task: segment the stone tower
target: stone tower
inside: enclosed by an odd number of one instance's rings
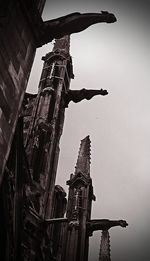
[[[43,58],[44,64],[39,85],[38,92],[33,104],[32,114],[26,117],[25,122],[25,145],[32,181],[36,184],[37,192],[40,194],[39,201],[35,200],[33,204],[37,212],[43,218],[50,218],[52,215],[52,202],[55,184],[55,180],[58,161],[59,153],[59,143],[63,128],[65,107],[65,103],[64,99],[70,84],[70,80],[73,76],[71,58],[69,54],[69,35],[55,41],[53,51],[49,53]],[[31,102],[26,103],[25,107],[31,106]]]
[[[92,200],[95,200],[95,197],[93,193],[92,181],[90,175],[90,140],[88,136],[82,140],[79,151],[77,162],[75,169],[75,173],[70,175],[70,180],[66,182],[69,186],[69,193],[68,200],[67,213],[68,223],[64,242],[64,246],[63,261],[71,261],[69,260],[76,261],[83,261],[88,260],[88,252],[89,240],[87,235],[86,228],[87,221],[89,221],[91,216],[91,210]]]
[[[73,78],[72,65],[72,61],[69,52],[70,41],[69,36],[64,36],[63,38],[56,40],[52,51],[42,58],[44,60],[44,64],[38,89],[38,94],[36,95],[26,94],[24,105],[24,136],[25,152],[28,164],[28,168],[30,176],[30,182],[27,181],[25,193],[26,197],[25,202],[26,202],[24,224],[24,234],[23,238],[24,246],[24,251],[26,254],[26,248],[30,249],[30,254],[33,255],[33,261],[35,257],[46,261],[49,257],[52,261],[55,254],[56,257],[60,234],[61,226],[47,225],[46,220],[63,217],[65,211],[66,201],[65,197],[66,195],[61,188],[55,185],[55,181],[59,155],[59,144],[61,135],[63,130],[65,107],[65,96],[69,89],[70,83],[70,79]],[[31,228],[33,232],[33,237],[29,236]],[[25,235],[28,234],[27,243],[25,240]]]

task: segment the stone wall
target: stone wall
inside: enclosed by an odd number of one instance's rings
[[[29,15],[27,12],[26,4],[22,1],[5,0],[5,2],[3,1],[1,10],[0,11],[0,184],[2,179],[2,174],[4,170],[4,167],[8,157],[15,128],[18,117],[27,85],[35,54],[36,49],[36,45],[33,32],[30,30],[31,26],[31,20],[28,19]],[[40,0],[35,3],[41,13],[42,11],[45,0]],[[29,4],[29,1],[25,2]],[[32,10],[33,12],[33,5]]]

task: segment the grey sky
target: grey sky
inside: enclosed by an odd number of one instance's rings
[[[93,204],[92,218],[126,219],[129,224],[128,229],[116,228],[111,229],[111,251],[112,261],[148,261],[150,258],[150,249],[148,243],[150,239],[150,207],[149,203],[150,171],[150,56],[150,31],[149,26],[150,18],[149,14],[150,6],[150,1],[123,1],[119,0],[109,1],[82,1],[61,1],[47,1],[43,17],[44,20],[58,17],[68,13],[77,11],[84,12],[99,12],[102,10],[106,10],[115,14],[118,20],[115,24],[101,24],[93,25],[85,31],[71,36],[71,53],[73,60],[75,78],[71,84],[71,89],[90,88],[101,89],[108,89],[109,95],[104,97],[98,96],[89,101],[83,101],[78,104],[70,103],[69,107],[66,111],[66,116],[64,130],[61,140],[61,151],[58,172],[57,183],[61,184],[67,191],[66,182],[73,171],[76,163],[80,140],[89,134],[92,142],[91,155],[92,159],[91,170],[91,176],[93,180],[94,190],[97,200]],[[52,50],[53,46],[51,42],[38,50],[36,60],[31,77],[28,91],[37,92],[37,87],[41,72],[42,67],[41,56]],[[89,260],[94,261],[98,260],[99,245],[100,239],[100,232],[96,232],[91,241],[90,256]]]

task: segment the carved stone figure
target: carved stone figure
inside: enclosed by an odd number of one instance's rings
[[[69,34],[80,32],[84,30],[90,26],[94,24],[104,22],[109,23],[113,23],[117,21],[116,17],[113,14],[106,11],[101,11],[101,13],[83,13],[83,14],[78,12],[72,13],[65,16],[50,20],[44,22],[43,25],[43,33],[42,40],[46,43],[51,41],[55,38],[60,38],[64,36],[65,35],[71,35]]]
[[[87,229],[89,234],[92,235],[93,231],[102,230],[108,230],[112,227],[117,226],[125,227],[129,225],[128,224],[125,220],[116,220],[102,219],[98,219],[96,220],[92,220],[87,223]]]
[[[84,88],[80,90],[69,90],[65,96],[65,104],[67,108],[70,101],[72,101],[76,103],[77,103],[83,100],[84,99],[90,100],[90,99],[96,95],[103,95],[103,96],[108,94],[107,90],[99,89],[101,90],[84,89]]]

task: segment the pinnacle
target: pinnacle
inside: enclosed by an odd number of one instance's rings
[[[88,176],[90,176],[90,167],[91,151],[91,143],[89,135],[87,136],[83,139],[82,138],[79,150],[78,157],[75,169],[75,174],[79,173],[77,172],[82,172],[84,174]]]
[[[103,230],[102,232],[101,241],[100,250],[99,257],[99,261],[111,261],[110,250],[110,240],[109,231],[107,230]]]

